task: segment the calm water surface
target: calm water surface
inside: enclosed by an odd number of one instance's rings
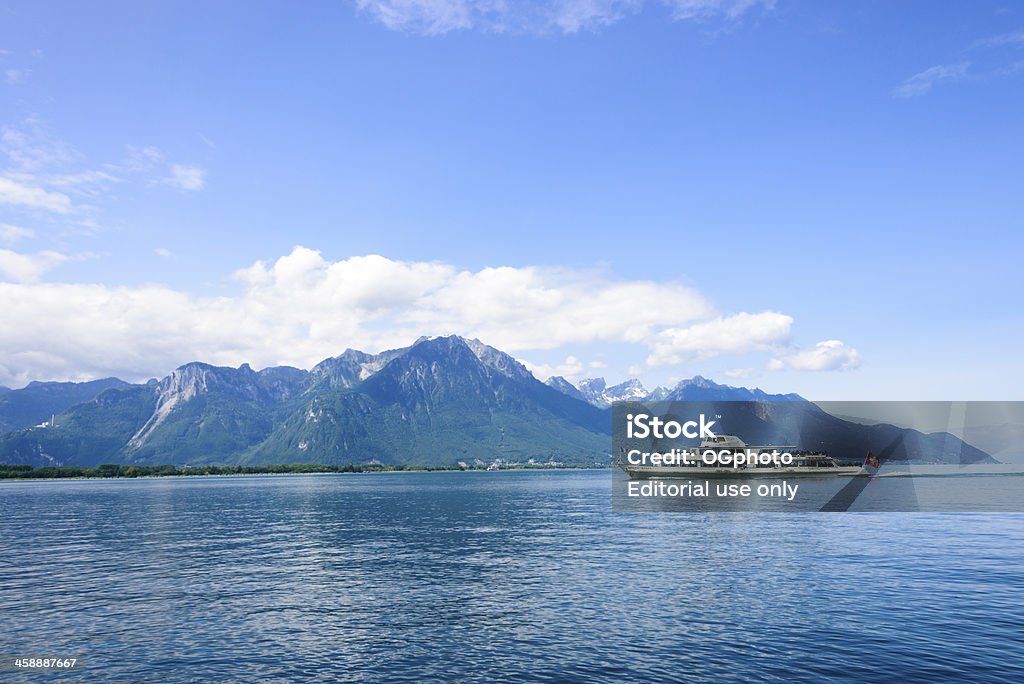
[[[466,681],[893,681],[1024,682],[1024,514],[612,513],[609,471],[575,472],[438,473],[0,483],[0,654],[78,655],[86,668],[68,673],[0,674],[14,681]]]

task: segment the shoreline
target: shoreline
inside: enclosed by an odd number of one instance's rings
[[[509,467],[491,471],[484,468],[464,468],[439,466],[430,466],[399,468],[384,468],[316,470],[302,470],[278,472],[229,472],[195,473],[182,472],[129,475],[120,474],[114,475],[95,475],[43,476],[36,477],[30,476],[15,477],[0,472],[0,483],[34,481],[47,482],[62,481],[111,480],[187,479],[223,477],[253,477],[319,475],[357,475],[380,474],[434,473],[449,472],[472,473],[517,472],[556,472],[582,470],[611,470],[611,465],[592,464],[593,465],[547,467]]]

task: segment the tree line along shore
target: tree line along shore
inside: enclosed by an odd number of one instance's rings
[[[244,475],[359,473],[435,471],[486,470],[484,466],[436,465],[414,465],[352,464],[338,465],[316,464],[289,464],[246,466],[226,466],[208,465],[186,466],[163,465],[155,466],[104,464],[94,467],[66,466],[36,466],[19,464],[0,464],[0,479],[61,479],[84,478],[125,478],[193,476]],[[501,469],[549,469],[542,466],[525,465]],[[575,468],[587,468],[596,466],[568,464],[562,467]]]

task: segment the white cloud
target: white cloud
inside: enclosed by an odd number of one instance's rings
[[[94,198],[102,195],[110,184],[124,181],[124,179],[107,170],[99,169],[88,169],[86,170],[49,176],[45,179],[46,183],[53,187],[64,189],[68,192],[80,196]]]
[[[105,202],[113,200],[112,185],[134,182],[139,186],[167,185],[187,190],[199,190],[204,186],[205,174],[198,166],[172,163],[155,147],[128,147],[126,156],[118,161],[91,165],[77,148],[51,134],[40,120],[30,117],[15,125],[0,127],[0,150],[7,163],[0,170],[0,204],[15,205],[22,209],[53,214],[51,218],[80,224],[101,212]]]
[[[991,48],[995,48],[1007,46],[1024,46],[1024,30],[1018,30],[993,36],[988,38],[976,41],[974,47]]]
[[[157,169],[162,169],[165,163],[163,154],[157,147],[151,146],[146,146],[142,147],[133,145],[126,146],[127,156],[119,165],[129,173],[147,173],[152,172]]]
[[[168,249],[164,247],[159,247],[154,250],[155,254],[163,258],[167,258],[172,256],[172,252]]]
[[[847,346],[841,340],[827,340],[817,343],[813,348],[805,350],[798,350],[786,355],[774,358],[768,364],[769,370],[780,370],[787,368],[797,370],[810,371],[846,370],[857,368],[861,363],[861,357],[857,350]]]
[[[725,353],[744,353],[761,350],[770,350],[788,343],[793,320],[790,316],[775,312],[750,313],[744,312],[726,317],[719,317],[684,327],[670,327],[659,332],[654,336],[651,355],[647,359],[648,366],[674,365],[696,358],[708,358]]]
[[[359,10],[365,12],[389,29],[400,31],[410,31],[430,35],[443,34],[454,30],[472,28],[474,21],[473,17],[474,11],[472,4],[466,0],[356,0],[356,5]]]
[[[934,85],[944,82],[956,82],[966,78],[970,62],[962,62],[956,64],[940,65],[931,67],[908,78],[904,82],[894,89],[894,96],[901,98],[909,98],[922,95],[930,91]]]
[[[735,368],[724,371],[724,374],[731,379],[743,379],[751,377],[755,374],[755,370],[752,368]]]
[[[67,261],[68,256],[52,251],[44,251],[33,254],[24,254],[0,248],[0,275],[8,279],[20,282],[35,282],[47,271]]]
[[[19,182],[9,177],[0,177],[0,204],[7,204],[43,210],[60,214],[68,214],[72,209],[72,201],[65,193],[47,191],[43,188]]]
[[[173,164],[170,168],[170,175],[164,179],[164,183],[177,188],[190,191],[197,191],[202,189],[205,184],[205,171],[199,167],[190,165]]]
[[[565,34],[572,34],[584,30],[593,30],[616,23],[622,19],[641,10],[643,3],[639,0],[562,0],[551,5],[551,15],[542,21],[550,22],[552,27]]]
[[[31,229],[7,223],[0,223],[0,242],[2,242],[10,244],[22,239],[30,239],[35,237],[35,232]]]
[[[404,262],[373,255],[330,262],[316,251],[300,247],[272,262],[258,262],[234,273],[241,290],[233,296],[197,296],[162,286],[116,287],[80,284],[30,283],[43,272],[12,261],[23,284],[0,283],[0,310],[5,318],[0,333],[0,385],[36,379],[97,377],[112,374],[135,380],[162,374],[191,359],[231,365],[250,362],[259,367],[284,363],[306,368],[350,346],[371,351],[406,345],[421,335],[455,334],[477,338],[514,354],[592,343],[633,343],[661,362],[771,348],[777,355],[788,340],[792,318],[772,311],[721,316],[699,292],[675,283],[612,280],[602,273],[530,267],[494,267],[472,271],[437,262]],[[552,367],[534,366],[537,372],[577,376],[587,365],[572,357]]]
[[[570,355],[565,358],[564,362],[555,365],[539,364],[532,363],[524,360],[523,362],[535,377],[543,381],[554,376],[561,376],[568,380],[573,381],[581,375],[584,370],[584,364],[575,357]]]
[[[18,85],[24,83],[28,76],[31,70],[21,69],[8,69],[4,71],[5,82],[9,85]]]
[[[769,9],[774,6],[774,0],[662,0],[658,3],[647,0],[555,0],[551,2],[531,0],[355,0],[357,10],[392,30],[429,35],[439,35],[459,30],[475,30],[497,33],[547,33],[553,31],[568,34],[605,27],[644,10],[646,5],[666,7],[674,20],[709,19],[718,18],[729,21],[736,21],[753,8],[759,6]]]
[[[82,159],[81,153],[73,146],[49,134],[38,119],[29,117],[19,126],[4,126],[0,131],[0,148],[17,170],[22,173],[37,172],[47,168],[66,167],[79,163]]]
[[[985,82],[994,77],[1003,77],[1014,76],[1024,70],[1024,61],[1016,60],[1001,65],[993,63],[993,60],[1004,59],[1015,51],[1024,47],[1024,28],[1015,30],[974,41],[969,47],[974,53],[977,64],[969,61],[933,66],[906,79],[892,91],[894,96],[905,99],[923,95],[931,91],[937,84],[964,81],[968,79],[978,82]]]
[[[734,20],[739,18],[749,11],[759,6],[768,9],[774,8],[775,0],[665,0],[672,10],[675,18],[682,19],[701,18],[705,19],[720,16]]]

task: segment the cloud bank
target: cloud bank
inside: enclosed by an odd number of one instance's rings
[[[631,343],[648,352],[650,365],[666,365],[724,354],[766,351],[794,368],[830,365],[806,358],[789,341],[793,318],[777,312],[721,314],[699,292],[677,283],[618,280],[587,271],[529,267],[494,267],[472,271],[437,262],[405,262],[374,255],[330,261],[314,250],[300,247],[272,262],[257,262],[234,273],[240,292],[231,296],[198,296],[159,285],[133,287],[35,282],[0,282],[0,385],[17,386],[34,379],[84,379],[112,375],[138,380],[161,375],[189,360],[236,366],[247,361],[257,367],[285,364],[307,368],[350,347],[373,351],[406,345],[421,335],[458,334],[479,339],[515,354],[593,343]],[[17,279],[32,281],[44,265],[9,263],[6,268],[24,270]],[[583,365],[572,356],[556,371],[571,374]]]

